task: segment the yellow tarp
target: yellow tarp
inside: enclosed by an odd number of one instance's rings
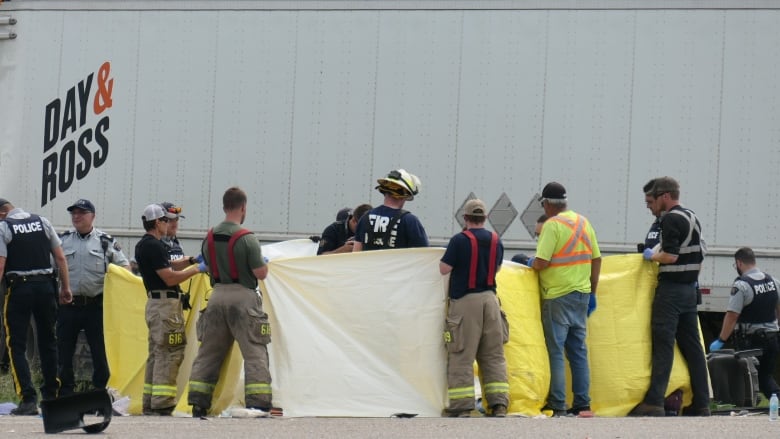
[[[273,326],[273,341],[269,347],[272,367],[274,402],[284,407],[286,416],[387,416],[391,410],[436,417],[446,404],[446,355],[440,334],[444,327],[446,278],[438,275],[438,261],[444,249],[413,249],[355,254],[273,260],[270,264],[265,305]],[[657,267],[632,254],[604,258],[598,293],[598,308],[588,321],[588,341],[591,376],[592,407],[599,416],[623,416],[640,401],[649,383],[651,346],[650,313]],[[499,296],[511,327],[506,352],[510,385],[510,412],[533,416],[543,407],[549,384],[548,360],[542,331],[537,276],[532,270],[507,261],[498,275]],[[108,385],[131,397],[130,413],[140,414],[144,370],[148,347],[144,310],[146,298],[140,278],[113,266],[107,275],[105,291],[105,321],[106,347],[112,374]],[[214,403],[213,413],[243,401],[243,386],[240,354],[235,346],[231,358],[224,366]],[[198,312],[187,312],[187,350],[179,375],[179,411],[188,412],[185,389],[197,347],[194,328]],[[691,401],[686,365],[677,351],[668,393],[682,387],[687,405]],[[201,309],[210,289],[205,274],[181,285],[192,293],[193,310]]]
[[[643,397],[649,385],[651,369],[651,339],[650,318],[658,265],[645,262],[639,254],[604,257],[597,293],[597,309],[588,320],[588,335],[587,340],[591,380],[590,394],[592,401],[591,407],[598,416],[625,416]],[[505,346],[510,384],[510,413],[537,415],[544,404],[549,385],[549,365],[540,317],[541,310],[536,273],[526,267],[506,261],[497,277],[499,298],[510,322],[510,341]],[[684,393],[684,405],[690,404],[691,394],[687,368],[679,350],[675,346],[675,358],[667,395],[680,387]],[[570,375],[567,379],[567,388],[571,387]],[[570,403],[573,397],[569,391],[567,399]]]

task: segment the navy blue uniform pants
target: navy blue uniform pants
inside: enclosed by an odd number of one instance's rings
[[[95,389],[105,389],[109,376],[109,368],[105,348],[104,339],[102,295],[88,303],[79,300],[80,296],[74,296],[74,304],[60,306],[57,318],[57,339],[59,362],[59,377],[61,381],[60,395],[64,396],[73,393],[75,384],[73,364],[73,359],[79,334],[83,328],[89,347],[93,364],[92,383]]]
[[[40,390],[43,399],[51,399],[57,396],[59,385],[57,378],[57,350],[55,334],[57,307],[57,298],[54,280],[35,280],[24,282],[14,282],[5,298],[4,316],[7,327],[7,344],[11,361],[11,369],[17,393],[23,402],[37,402],[37,396],[31,377],[30,369],[26,354],[28,330],[31,316],[34,318],[43,379],[43,384]]]

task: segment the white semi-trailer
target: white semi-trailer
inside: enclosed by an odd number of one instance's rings
[[[723,312],[734,275],[731,255],[741,245],[754,247],[765,270],[780,275],[780,230],[774,216],[780,209],[777,172],[780,167],[780,1],[562,1],[382,1],[13,1],[0,3],[0,196],[49,218],[62,230],[70,224],[65,208],[78,198],[90,198],[98,208],[97,224],[130,247],[142,234],[140,212],[149,202],[172,201],[185,207],[180,232],[191,252],[208,227],[222,217],[220,196],[226,187],[239,184],[251,195],[247,226],[266,242],[319,234],[342,206],[381,202],[374,181],[392,169],[404,168],[423,179],[421,194],[406,206],[420,217],[434,245],[443,245],[459,228],[456,213],[471,193],[497,207],[490,218],[511,251],[531,251],[535,241],[515,211],[532,224],[540,211],[533,197],[547,181],[557,180],[568,188],[571,207],[591,218],[605,252],[633,252],[652,222],[641,188],[652,177],[671,174],[681,182],[683,203],[699,213],[710,252],[700,281],[706,293],[701,310]]]

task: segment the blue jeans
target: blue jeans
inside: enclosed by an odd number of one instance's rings
[[[589,389],[590,379],[586,342],[586,323],[589,294],[575,291],[554,299],[544,300],[542,307],[542,320],[550,366],[551,379],[549,394],[547,400],[547,406],[556,410],[563,410],[567,407],[565,403],[566,393],[566,380],[564,358],[564,352],[569,361],[572,378],[573,408],[582,408],[590,405]]]

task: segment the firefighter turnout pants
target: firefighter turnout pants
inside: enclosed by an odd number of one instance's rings
[[[176,404],[177,388],[176,382],[180,365],[183,359],[186,345],[185,326],[181,300],[177,297],[170,298],[164,295],[159,298],[149,298],[146,305],[145,314],[146,322],[149,330],[148,341],[149,352],[146,366],[142,404],[144,411],[173,409]]]
[[[268,411],[272,406],[271,380],[267,345],[271,340],[270,326],[267,315],[262,309],[262,297],[258,292],[237,284],[216,284],[208,303],[208,307],[202,312],[197,325],[198,338],[201,343],[193,365],[189,385],[188,404],[209,410],[222,364],[236,340],[244,359],[245,403],[247,408],[258,408]]]
[[[448,335],[447,339],[448,361],[447,370],[449,405],[448,412],[456,413],[473,409],[475,395],[473,362],[477,361],[482,377],[483,398],[489,407],[499,404],[509,407],[509,389],[503,345],[508,339],[508,329],[502,316],[498,299],[492,291],[470,293],[459,299],[449,299],[447,325]]]

